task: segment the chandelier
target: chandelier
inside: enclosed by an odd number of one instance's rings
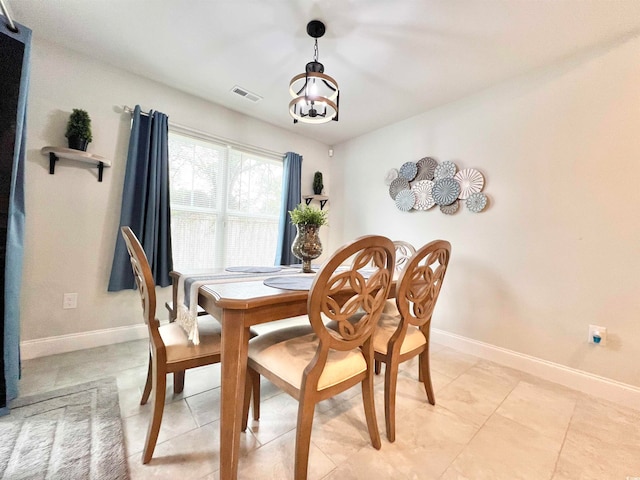
[[[325,74],[323,64],[318,61],[318,39],[325,34],[325,24],[318,20],[313,20],[307,24],[307,32],[310,37],[315,38],[314,54],[313,61],[306,64],[305,72],[294,76],[290,82],[289,89],[292,99],[289,105],[289,112],[293,119],[294,124],[298,122],[314,124],[326,123],[330,121],[338,121],[339,99],[339,90],[338,83],[331,77]]]

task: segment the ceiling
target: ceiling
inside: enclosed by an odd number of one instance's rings
[[[36,36],[245,114],[332,145],[482,90],[499,82],[611,42],[640,33],[640,0],[219,0],[7,0],[13,19],[31,28]],[[341,89],[339,122],[317,125],[294,124],[288,113],[288,83],[313,57],[313,39],[306,34],[306,24],[314,18],[326,23],[327,32],[319,41],[319,61],[325,65],[325,72],[337,80]],[[237,85],[263,98],[256,104],[230,92]]]

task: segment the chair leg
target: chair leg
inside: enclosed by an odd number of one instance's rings
[[[372,444],[375,449],[381,449],[381,441],[376,418],[374,396],[373,381],[373,377],[369,372],[365,379],[361,382],[363,402],[366,420],[369,433]],[[388,371],[388,366],[386,366],[385,371]]]
[[[166,391],[166,372],[158,372],[158,368],[154,364],[153,373],[153,401],[152,416],[149,425],[142,458],[143,464],[147,464],[151,460],[157,441],[163,415]]]
[[[151,392],[152,388],[152,357],[150,352],[149,354],[149,358],[147,378],[141,399],[140,404],[144,406],[147,402]]]
[[[259,397],[260,393],[259,390],[260,376],[256,371],[248,367],[246,376],[245,389],[243,403],[243,413],[241,430],[245,432],[248,425],[248,413],[252,395],[254,399],[253,406],[254,420],[259,420],[259,404],[260,400]],[[256,390],[256,378],[258,386]]]
[[[253,414],[253,419],[257,421],[260,417],[260,375],[256,372],[252,378],[253,400],[253,408],[252,406]]]
[[[294,476],[295,480],[306,480],[308,471],[308,463],[310,447],[310,442],[313,418],[315,409],[315,403],[309,399],[302,391],[299,401],[298,414],[296,432],[295,457],[295,465]]]
[[[381,370],[381,361],[377,360],[374,360],[374,371],[376,375],[379,375]]]
[[[179,394],[183,392],[184,386],[185,376],[185,372],[184,370],[182,371],[174,372],[173,377],[173,386],[174,394]]]
[[[431,379],[430,371],[429,350],[422,352],[419,356],[419,367],[420,379],[423,384],[424,385],[428,400],[431,405],[435,405],[435,397]]]
[[[395,413],[396,393],[398,370],[399,366],[397,361],[390,360],[386,363],[385,370],[385,418],[387,437],[390,442],[395,442]]]

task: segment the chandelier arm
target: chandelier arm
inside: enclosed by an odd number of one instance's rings
[[[328,82],[324,79],[322,79],[322,81],[328,88],[334,92],[338,89],[336,88],[334,88],[332,84]],[[336,85],[337,87],[337,84]]]
[[[290,114],[293,118],[295,124],[298,120],[304,123],[316,123],[314,124],[325,123],[334,120],[338,113],[337,104],[328,98],[324,97],[315,97],[314,101],[318,103],[324,103],[326,108],[332,109],[335,113],[329,116],[327,114],[327,110],[323,113],[316,112],[316,115],[312,117],[301,109],[299,114],[296,108],[299,98],[295,98],[290,101],[289,108]]]
[[[301,89],[297,92],[297,96],[300,96],[305,89],[306,89],[308,82],[307,80],[303,85]]]

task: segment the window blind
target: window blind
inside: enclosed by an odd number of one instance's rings
[[[211,140],[169,131],[169,158],[173,256],[174,268],[180,271],[190,271],[237,265],[274,265],[277,244],[278,223],[282,183],[282,160],[260,155],[254,151],[244,151],[236,146],[224,145]]]

